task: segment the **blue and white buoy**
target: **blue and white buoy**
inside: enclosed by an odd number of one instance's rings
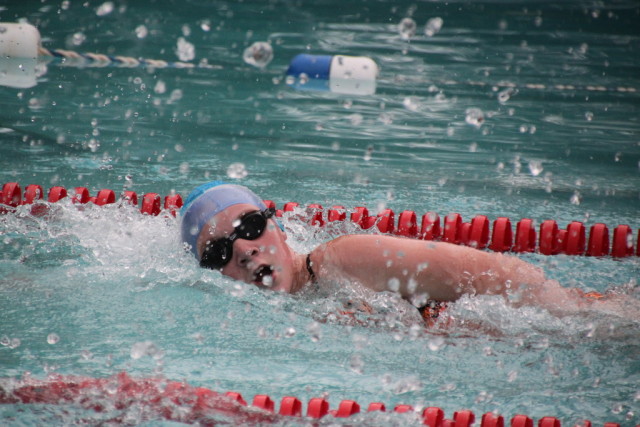
[[[341,94],[368,95],[374,94],[376,90],[376,80],[378,73],[378,66],[371,58],[340,55],[323,55],[299,54],[293,58],[287,71],[287,84],[297,89],[302,90],[328,91]]]

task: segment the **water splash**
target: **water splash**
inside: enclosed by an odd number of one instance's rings
[[[248,176],[248,172],[244,164],[242,163],[231,163],[227,169],[227,176],[230,178],[235,179],[239,179],[244,178]]]

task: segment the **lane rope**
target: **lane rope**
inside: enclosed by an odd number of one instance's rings
[[[414,211],[406,210],[397,215],[391,208],[372,215],[366,207],[346,208],[338,204],[326,210],[319,203],[302,206],[296,202],[287,202],[279,209],[272,200],[264,200],[267,207],[275,209],[278,218],[288,212],[298,215],[311,225],[321,227],[335,221],[351,221],[366,230],[376,227],[378,232],[419,239],[441,241],[499,252],[531,253],[536,252],[544,255],[607,256],[622,258],[640,255],[640,229],[638,229],[634,247],[634,237],[632,228],[625,224],[617,225],[611,233],[607,224],[599,223],[591,225],[588,234],[585,224],[579,221],[572,221],[563,229],[552,219],[542,220],[537,231],[534,219],[525,218],[518,221],[514,231],[511,220],[507,217],[497,217],[492,223],[486,215],[477,215],[465,223],[460,213],[451,213],[442,218],[435,212],[427,212],[420,217]],[[54,203],[70,196],[72,203],[84,204],[89,203],[101,206],[117,203],[132,205],[143,214],[156,216],[162,214],[175,215],[184,203],[181,194],[170,194],[163,197],[157,193],[146,193],[140,199],[135,191],[124,191],[119,197],[112,189],[101,189],[92,197],[87,187],[76,187],[70,190],[60,186],[50,187],[46,197],[42,186],[34,184],[25,186],[24,193],[17,182],[4,183],[0,195],[0,213],[7,213],[22,205],[33,205],[32,214],[41,216],[46,215],[47,205],[41,202]]]
[[[99,412],[107,411],[105,403],[109,402],[119,410],[141,405],[153,410],[156,416],[172,421],[208,425],[212,423],[211,415],[230,415],[244,424],[257,425],[283,422],[285,417],[303,417],[318,419],[328,416],[347,418],[365,411],[356,400],[341,400],[336,409],[331,409],[328,400],[321,398],[311,398],[307,404],[305,413],[302,401],[294,396],[283,396],[278,407],[270,396],[262,394],[255,395],[250,405],[240,393],[230,391],[219,393],[203,387],[195,387],[186,383],[154,378],[133,379],[125,371],[114,376],[106,378],[95,378],[53,375],[46,380],[27,379],[10,381],[4,390],[0,382],[0,404],[74,404]],[[442,408],[433,406],[425,407],[400,404],[389,410],[396,413],[413,413],[419,416],[423,425],[433,427],[471,427],[477,421],[474,412],[466,409],[456,411],[447,419]],[[480,427],[503,427],[508,419],[495,412],[486,412],[478,419]],[[516,414],[510,418],[510,427],[534,427],[534,419],[526,415]],[[561,420],[550,415],[538,419],[537,427],[561,427]],[[381,402],[373,402],[368,405],[366,412],[387,412],[387,406]],[[581,420],[579,426],[592,427],[590,420]],[[618,423],[606,422],[603,427],[621,427]],[[175,410],[176,404],[180,410]]]
[[[59,49],[48,49],[41,46],[37,49],[39,57],[48,57],[55,60],[56,58],[62,65],[75,66],[104,67],[113,66],[123,68],[135,68],[139,67],[161,69],[168,68],[191,69],[197,68],[204,69],[221,69],[222,67],[218,65],[213,65],[204,60],[197,64],[179,61],[169,62],[162,60],[143,58],[136,58],[128,56],[116,56],[94,53],[80,53],[75,51]]]

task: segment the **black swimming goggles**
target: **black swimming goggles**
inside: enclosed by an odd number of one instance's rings
[[[235,227],[233,232],[227,237],[217,239],[207,243],[201,257],[200,266],[204,268],[215,269],[220,269],[226,265],[231,259],[233,255],[233,244],[236,239],[252,240],[256,240],[262,235],[267,225],[267,220],[273,216],[275,212],[274,209],[266,209],[262,211],[254,211],[244,214],[240,219],[240,224]]]

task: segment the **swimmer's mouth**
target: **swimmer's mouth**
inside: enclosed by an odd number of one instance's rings
[[[253,272],[253,282],[257,284],[270,287],[273,283],[273,277],[272,279],[273,272],[273,268],[268,265],[263,265]]]

